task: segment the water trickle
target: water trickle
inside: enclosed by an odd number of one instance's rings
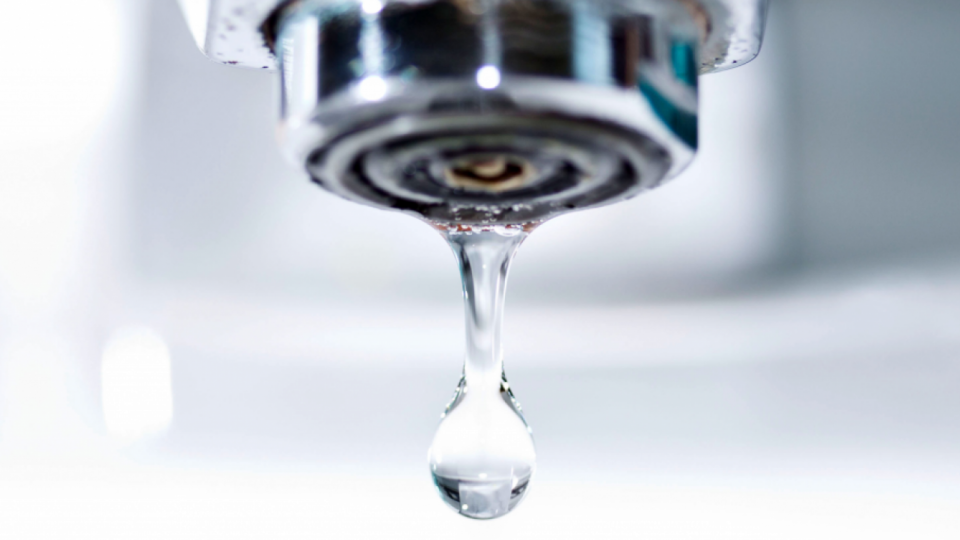
[[[535,449],[531,433],[504,375],[501,336],[504,301],[510,264],[517,250],[533,228],[529,226],[459,227],[441,229],[460,261],[465,303],[467,338],[467,356],[462,378],[453,399],[444,413],[429,453],[429,465],[436,485],[443,500],[461,514],[473,519],[491,519],[500,517],[512,511],[524,498],[535,469]]]

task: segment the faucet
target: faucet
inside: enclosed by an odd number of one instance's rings
[[[656,187],[681,173],[693,161],[698,145],[698,76],[747,64],[760,52],[768,0],[179,0],[200,51],[216,62],[281,74],[279,141],[286,154],[326,190],[358,203],[409,212],[438,224],[493,225],[536,223],[566,212],[615,203]]]
[[[698,76],[743,64],[759,54],[766,0],[373,0],[181,0],[202,51],[219,62],[281,73],[280,135],[282,148],[323,188],[354,202],[407,212],[431,222],[446,238],[460,261],[467,321],[467,358],[454,400],[448,405],[429,452],[430,471],[442,500],[461,515],[475,519],[494,519],[510,513],[525,498],[536,467],[536,453],[531,432],[504,373],[500,338],[508,269],[518,247],[538,224],[563,213],[623,201],[678,175],[693,160],[698,144]]]

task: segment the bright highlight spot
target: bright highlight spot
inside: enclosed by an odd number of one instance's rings
[[[107,428],[111,435],[126,441],[132,441],[160,433],[171,424],[173,409],[170,354],[166,343],[156,332],[148,328],[124,328],[114,332],[107,344],[103,354],[101,370],[103,412]]]
[[[362,4],[362,10],[366,13],[371,15],[380,13],[383,10],[384,6],[383,2],[379,0],[364,0]]]
[[[502,78],[500,70],[496,67],[487,65],[479,69],[476,76],[477,84],[484,89],[494,89],[500,86]]]
[[[368,101],[382,101],[386,96],[388,89],[386,81],[382,77],[376,76],[371,76],[364,79],[359,83],[358,88],[359,93],[362,98]]]

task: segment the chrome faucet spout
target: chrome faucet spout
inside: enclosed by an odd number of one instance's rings
[[[614,203],[655,187],[683,171],[692,162],[698,146],[699,76],[747,63],[759,52],[767,0],[295,0],[180,0],[201,50],[216,61],[263,70],[279,70],[282,79],[280,137],[284,151],[320,185],[339,196],[364,204],[410,212],[434,222],[497,225],[538,222],[566,212]]]

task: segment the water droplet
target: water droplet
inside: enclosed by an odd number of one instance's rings
[[[459,258],[463,280],[467,326],[467,357],[462,377],[453,399],[446,409],[429,453],[430,469],[442,500],[461,514],[474,519],[493,519],[508,514],[523,500],[535,470],[535,450],[531,433],[504,374],[501,341],[503,309],[509,267],[515,253],[530,232],[521,227],[492,227],[474,228],[461,226],[444,230],[447,240]]]

